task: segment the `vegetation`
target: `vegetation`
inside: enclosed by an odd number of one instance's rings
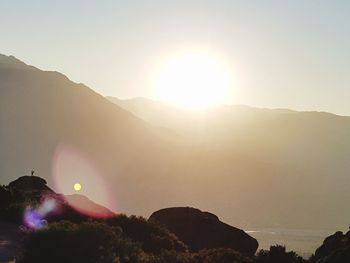
[[[28,231],[24,242],[25,250],[21,263],[38,262],[82,262],[87,263],[91,262],[100,263],[114,262],[123,263],[282,263],[302,263],[307,262],[293,252],[286,252],[285,247],[279,246],[272,246],[269,251],[261,250],[256,257],[250,257],[243,255],[236,251],[228,248],[222,248],[206,250],[202,250],[196,253],[191,253],[186,250],[186,246],[176,239],[177,238],[161,227],[148,222],[144,219],[135,217],[118,216],[105,222],[91,221],[91,220],[78,224],[72,223],[68,221],[62,221],[53,223],[47,228],[36,231]]]
[[[164,250],[173,250],[179,252],[184,252],[188,250],[186,245],[182,242],[178,240],[178,238],[164,227],[160,225],[153,222],[147,220],[141,217],[132,216],[128,217],[124,215],[120,215],[106,220],[105,221],[107,224],[113,226],[117,226],[123,229],[124,236],[129,237],[136,242],[139,242],[142,246],[143,250],[148,253],[157,254]]]
[[[33,232],[28,235],[25,241],[25,253],[22,262],[54,262],[91,262],[102,263],[117,262],[116,251],[120,251],[120,255],[127,249],[120,245],[120,229],[115,229],[103,224],[94,222],[86,222],[79,225],[74,224],[67,221],[63,221],[59,223],[53,223],[49,228]]]
[[[130,217],[131,218],[122,215],[109,220],[110,225],[107,222],[95,221],[90,220],[77,224],[67,221],[61,221],[53,223],[48,227],[37,231],[27,230],[24,244],[25,248],[22,263],[33,262],[95,262],[99,263],[110,262],[140,263],[145,262],[164,262],[165,259],[178,253],[185,255],[181,258],[187,257],[188,255],[186,246],[166,230],[161,227],[147,222],[144,218]],[[127,235],[127,231],[132,232],[131,236]],[[123,225],[123,228],[117,225]]]
[[[270,250],[260,250],[257,255],[255,263],[281,263],[279,262],[288,263],[305,263],[306,261],[301,257],[297,255],[294,251],[288,252],[286,251],[286,247],[284,246],[279,245],[275,245],[270,247]]]
[[[238,263],[337,263],[350,262],[350,232],[345,234],[338,232],[326,239],[324,243],[308,261],[304,259],[292,251],[288,252],[284,246],[277,245],[271,246],[269,250],[261,250],[254,256],[245,255],[230,248],[206,249],[191,253],[187,246],[168,230],[154,221],[147,220],[142,217],[119,215],[106,219],[93,219],[78,213],[65,204],[62,197],[45,186],[39,179],[32,177],[30,178],[21,178],[7,186],[0,186],[0,222],[5,221],[20,225],[25,210],[28,206],[33,207],[39,205],[43,196],[55,198],[60,208],[61,213],[45,218],[46,224],[42,228],[34,230],[29,228],[22,228],[23,236],[23,253],[18,258],[18,262],[23,263],[40,262],[109,263]],[[38,185],[27,187],[28,182],[36,181]]]

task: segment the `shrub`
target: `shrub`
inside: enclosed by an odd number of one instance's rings
[[[297,255],[294,251],[288,252],[286,252],[286,250],[285,246],[278,245],[270,246],[270,250],[260,250],[257,255],[255,262],[258,263],[282,263],[280,262],[287,263],[302,263],[306,262],[303,258]]]
[[[252,263],[252,259],[243,255],[240,253],[230,248],[218,248],[214,249],[207,249],[199,251],[196,256],[196,263]]]
[[[184,252],[187,251],[187,247],[183,242],[179,241],[177,237],[166,229],[166,228],[153,222],[148,221],[142,217],[138,217],[134,216],[128,217],[124,215],[118,215],[118,216],[105,220],[106,223],[111,226],[117,226],[122,228],[124,236],[129,237],[134,241],[139,243],[144,251],[147,253],[158,255],[164,250],[172,250],[180,252]]]
[[[116,252],[118,241],[118,233],[121,232],[117,229],[114,229],[104,224],[93,222],[88,222],[78,225],[65,221],[57,223],[53,223],[49,228],[30,233],[24,242],[25,248],[24,256],[22,262],[38,262],[36,263],[45,262],[65,262],[106,263],[117,262]]]

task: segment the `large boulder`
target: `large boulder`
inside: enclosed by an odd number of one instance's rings
[[[171,208],[162,209],[153,213],[150,217],[149,220],[157,222],[165,226],[187,245],[193,251],[198,251],[202,249],[221,248],[231,248],[244,254],[253,255],[259,246],[257,240],[250,236],[242,230],[221,222],[216,215],[193,208],[187,207],[175,207]]]

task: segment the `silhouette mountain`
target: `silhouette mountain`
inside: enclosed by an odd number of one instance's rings
[[[203,249],[222,248],[231,248],[245,254],[254,255],[258,247],[258,242],[242,230],[231,226],[220,221],[216,215],[207,212],[203,212],[198,209],[187,207],[175,207],[158,210],[150,216],[149,220],[157,222],[164,225],[189,247],[193,251],[198,251]]]
[[[198,148],[207,153],[215,153],[209,158],[204,158],[203,167],[215,174],[216,182],[210,182],[211,187],[204,187],[202,192],[214,194],[216,199],[223,197],[216,207],[224,206],[230,211],[237,209],[244,214],[250,225],[266,225],[273,222],[273,226],[345,228],[350,214],[341,205],[344,200],[350,201],[350,196],[346,190],[350,185],[348,178],[350,167],[347,156],[350,156],[350,117],[323,112],[301,112],[284,109],[262,109],[239,105],[221,105],[211,108],[204,112],[190,111],[157,101],[141,98],[122,100],[111,97],[106,98],[153,125],[171,131],[180,140],[188,142],[191,148]],[[218,185],[222,188],[221,193],[214,191]],[[239,201],[245,206],[241,208],[235,201]],[[245,211],[245,207],[250,207],[252,212]],[[312,222],[314,217],[320,218],[317,222]],[[227,212],[219,212],[226,217]],[[227,200],[230,200],[230,205],[226,206]],[[209,203],[215,202],[212,198]]]
[[[63,145],[74,149],[70,154],[86,159],[85,165],[94,169],[96,176],[108,186],[104,192],[92,191],[88,198],[115,211],[147,216],[160,207],[175,207],[187,204],[220,215],[223,221],[241,227],[251,226],[336,227],[342,229],[347,225],[350,212],[341,205],[350,198],[348,193],[350,164],[347,160],[350,153],[350,118],[323,113],[259,109],[243,106],[221,107],[200,116],[149,101],[138,103],[138,112],[116,105],[83,84],[74,83],[61,73],[41,70],[26,64],[13,57],[0,55],[0,184],[13,180],[16,176],[34,168],[57,191],[59,185],[53,171],[57,160],[57,151]],[[105,191],[116,204],[103,203],[99,198]],[[83,177],[85,170],[70,175],[71,179]],[[75,170],[74,164],[67,162],[65,167]],[[154,116],[155,120],[146,119],[142,114]],[[94,184],[90,177],[85,177],[89,184]],[[155,105],[157,110],[151,110],[148,105]],[[158,115],[165,121],[158,122]]]
[[[161,151],[157,145],[160,144],[158,136],[151,126],[124,110],[111,103],[101,96],[84,85],[74,83],[65,76],[57,72],[43,71],[27,65],[11,56],[0,55],[0,173],[2,182],[13,180],[17,174],[21,174],[35,167],[39,174],[44,175],[49,184],[58,187],[52,176],[52,169],[55,153],[61,145],[66,145],[87,156],[93,161],[107,185],[111,185],[118,201],[118,208],[128,212],[133,205],[134,190],[140,193],[139,188],[136,184],[132,187],[126,183],[130,180],[130,174],[139,174],[137,170],[142,170],[145,162],[153,155],[154,162]],[[91,198],[98,198],[100,194],[96,194]],[[147,157],[142,153],[148,152]]]

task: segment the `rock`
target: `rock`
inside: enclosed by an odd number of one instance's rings
[[[43,179],[39,177],[35,176],[22,176],[17,179],[9,184],[9,188],[18,190],[22,192],[46,192],[44,191],[50,192],[54,192],[47,186],[47,182]]]
[[[164,225],[189,247],[193,251],[198,251],[202,249],[221,248],[231,248],[244,254],[253,255],[259,246],[257,240],[250,236],[242,230],[221,222],[217,216],[211,213],[203,212],[198,209],[187,207],[175,207],[171,208],[162,209],[153,213],[150,217],[149,220],[157,222]]]
[[[42,178],[35,176],[23,176],[10,183],[5,187],[0,187],[0,219],[10,219],[17,222],[21,221],[24,212],[29,202],[32,208],[39,209],[48,204],[53,207],[45,213],[45,219],[50,221],[61,220],[70,220],[74,222],[78,222],[83,219],[91,218],[106,218],[116,216],[113,212],[107,208],[94,202],[83,195],[70,195],[66,196],[61,194],[55,193],[52,189],[47,186],[47,182]],[[17,205],[12,206],[12,211],[10,203]]]
[[[315,252],[315,262],[330,263],[337,263],[350,262],[350,231],[344,235],[340,230],[334,234],[326,238],[323,243]]]
[[[343,232],[339,231],[337,231],[337,232],[330,236],[326,237],[326,238],[323,243],[315,252],[315,256],[318,258],[322,258],[330,254],[337,249],[339,249],[348,243],[350,243],[345,241],[349,239],[344,235],[343,236]]]

